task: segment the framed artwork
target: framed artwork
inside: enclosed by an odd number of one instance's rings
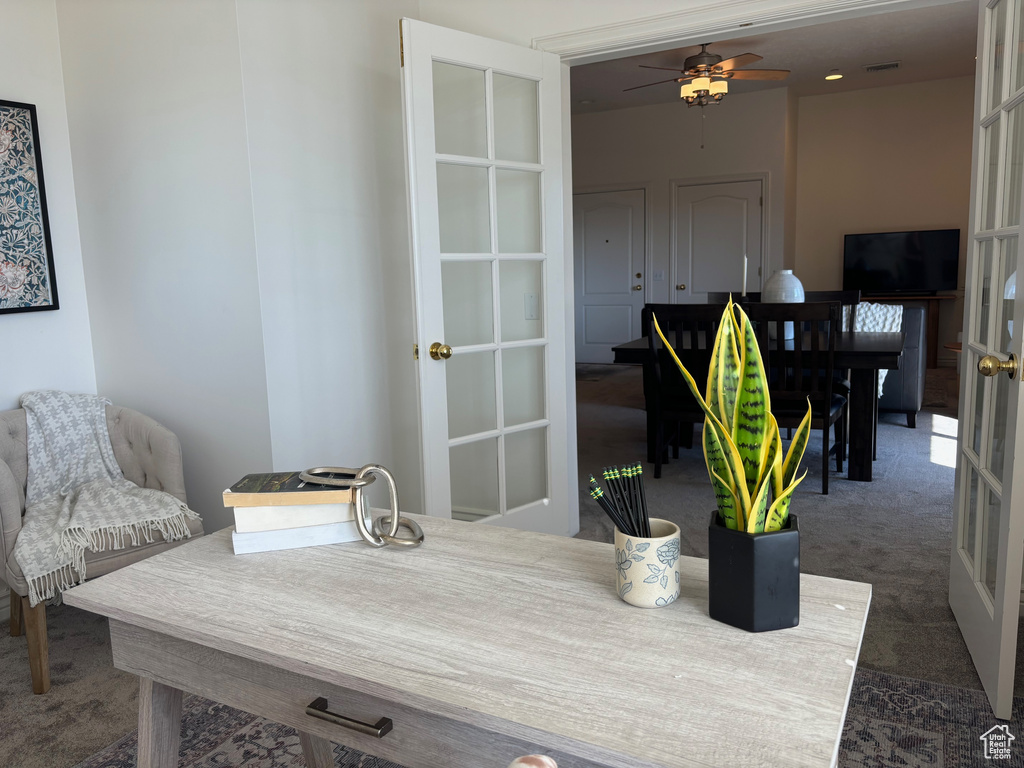
[[[0,314],[33,311],[55,310],[59,308],[40,152],[36,109],[34,105],[0,100]]]

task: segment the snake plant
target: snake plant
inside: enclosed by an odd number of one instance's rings
[[[750,533],[778,531],[786,524],[792,493],[806,475],[795,477],[808,441],[812,414],[810,404],[784,457],[778,424],[772,413],[766,375],[758,343],[750,321],[741,308],[730,301],[722,314],[709,367],[706,397],[701,394],[694,379],[682,363],[655,320],[655,328],[706,415],[703,431],[703,449],[710,478],[715,491],[719,514],[726,527]]]

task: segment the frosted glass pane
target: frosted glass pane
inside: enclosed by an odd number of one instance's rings
[[[979,243],[979,260],[977,278],[974,291],[976,311],[976,321],[972,325],[972,337],[981,344],[988,346],[988,327],[989,317],[992,301],[992,273],[994,241],[988,240]]]
[[[982,543],[984,550],[980,559],[983,566],[982,581],[993,600],[995,599],[998,553],[1000,502],[996,495],[989,490],[984,494],[988,501],[983,510],[985,530]]]
[[[442,364],[446,366],[446,377],[449,435],[452,439],[495,429],[497,425],[494,351],[486,351],[467,354],[456,354]]]
[[[982,211],[983,230],[991,230],[995,228],[997,211],[996,196],[998,173],[999,136],[1001,123],[997,121],[983,130],[983,158]]]
[[[487,168],[437,163],[438,209],[440,237],[440,248],[442,253],[491,253],[490,237],[488,175]]]
[[[505,342],[542,338],[544,331],[543,309],[544,305],[543,268],[544,261],[500,261],[499,266],[500,312],[501,324],[501,340]]]
[[[1004,197],[1005,201],[1005,210],[1003,220],[1007,226],[1016,226],[1020,220],[1022,173],[1024,165],[1024,105],[1019,104],[1008,113],[1007,122],[1007,128],[1009,141],[1007,177]],[[1019,58],[1024,61],[1024,55]]]
[[[541,346],[506,349],[502,352],[503,403],[504,422],[506,426],[512,426],[545,418],[544,356],[545,348]]]
[[[1006,22],[1008,2],[1003,0],[991,12],[991,25],[989,34],[990,42],[990,58],[989,71],[991,77],[990,92],[987,101],[987,110],[991,110],[1001,103],[1002,99],[1003,74],[1006,63],[1006,48],[1005,44],[1006,32]]]
[[[459,346],[490,343],[494,342],[493,317],[492,262],[443,262],[441,266],[444,325],[444,342],[454,347]]]
[[[496,177],[498,249],[500,253],[537,253],[541,251],[541,221],[540,174],[535,172],[506,170],[498,169]]]
[[[471,522],[499,513],[498,470],[498,459],[497,438],[491,438],[450,448],[450,468],[452,511],[452,518]]]
[[[1000,351],[1009,354],[1013,330],[1013,320],[1015,308],[1016,277],[1018,248],[1018,238],[1014,236],[1006,239],[1002,246],[1003,257],[1001,278],[995,284],[993,299],[999,308],[999,319],[996,325],[996,333],[999,339],[997,346]]]
[[[1007,414],[1009,391],[1011,382],[1007,375],[1001,373],[993,380],[993,395],[994,401],[990,410],[991,440],[990,469],[999,481],[1003,482],[1004,461],[1006,448]]]
[[[493,77],[495,154],[496,159],[539,163],[538,85],[536,81],[496,73]]]
[[[976,373],[978,356],[973,354],[969,357],[972,361],[972,374],[975,381],[972,437],[971,446],[980,457],[982,441],[981,439],[983,423],[983,411],[985,392],[985,382],[986,378],[979,373]]]
[[[967,556],[970,563],[974,564],[978,514],[978,476],[972,465],[968,470],[970,477],[967,502],[966,516],[962,541],[962,549]]]
[[[433,61],[434,122],[435,126],[435,148],[437,153],[487,158],[486,107],[485,75],[484,71],[461,66]]]
[[[547,427],[505,435],[505,448],[506,506],[509,510],[548,497],[547,460]]]

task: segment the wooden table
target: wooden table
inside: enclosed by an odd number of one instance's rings
[[[851,369],[851,387],[849,403],[850,419],[848,474],[849,480],[868,481],[872,480],[877,394],[877,374],[880,369],[899,369],[905,341],[905,333],[843,332],[836,337],[835,369]],[[614,363],[644,364],[648,353],[648,340],[641,337],[613,347]]]
[[[313,768],[329,765],[330,740],[415,768],[505,768],[514,757],[539,751],[552,755],[561,768],[660,768],[683,766],[834,766],[871,594],[870,585],[804,575],[801,580],[801,623],[793,629],[753,634],[710,620],[707,614],[707,562],[682,557],[681,597],[667,608],[644,610],[627,605],[616,597],[613,545],[419,516],[427,538],[421,549],[374,549],[362,542],[234,557],[227,529],[71,589],[63,597],[68,604],[110,617],[114,666],[141,676],[139,766],[164,768],[176,764],[183,689],[297,728]],[[320,696],[328,698],[330,709],[369,723],[390,717],[395,728],[379,739],[306,715],[306,706]]]

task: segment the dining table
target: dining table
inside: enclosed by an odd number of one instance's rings
[[[872,481],[872,464],[875,454],[878,384],[878,371],[883,370],[894,370],[900,367],[905,341],[904,332],[879,332],[845,331],[837,334],[834,361],[836,370],[850,370],[850,390],[848,402],[850,422],[847,478],[856,481]],[[642,337],[612,347],[614,364],[644,365],[649,353],[648,338]],[[645,376],[649,367],[645,366]]]

